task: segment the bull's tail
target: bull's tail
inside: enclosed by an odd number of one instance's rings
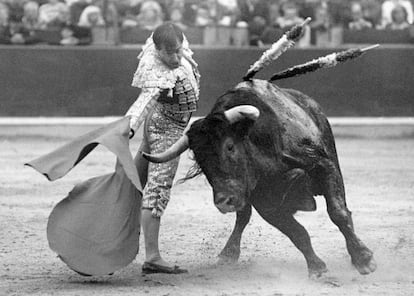
[[[318,70],[318,69],[327,68],[333,67],[340,63],[359,57],[367,51],[374,48],[379,47],[379,43],[362,49],[356,48],[330,54],[326,56],[318,58],[302,64],[291,67],[275,74],[268,81],[273,81],[292,77],[301,75]]]

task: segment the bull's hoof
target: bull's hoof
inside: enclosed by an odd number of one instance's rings
[[[237,244],[232,244],[227,243],[225,247],[223,249],[218,256],[219,257],[218,264],[232,264],[237,262],[240,256],[240,249]]]
[[[360,274],[365,275],[369,274],[375,271],[377,267],[376,263],[373,257],[373,255],[371,251],[368,250],[364,252],[357,258],[353,258],[352,262],[353,264]]]
[[[222,265],[227,265],[237,263],[238,259],[238,256],[225,256],[220,254],[218,257],[219,258],[217,262],[217,264]]]
[[[217,261],[217,265],[232,265],[236,263],[237,263],[238,260],[235,260],[231,258],[227,258],[219,257],[219,259]]]
[[[240,254],[240,252],[234,251],[230,251],[229,249],[225,249],[219,254],[218,258],[219,258],[217,263],[221,265],[224,265],[233,264],[237,262],[239,258]]]
[[[322,275],[328,271],[326,264],[322,261],[321,261],[313,263],[311,266],[308,266],[308,275],[310,279],[317,279],[321,277]]]

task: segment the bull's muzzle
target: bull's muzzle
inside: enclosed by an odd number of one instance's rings
[[[215,196],[214,201],[216,206],[220,212],[224,214],[224,213],[233,212],[238,210],[243,207],[241,203],[239,202],[237,197],[233,195],[229,195],[224,193],[217,193]]]

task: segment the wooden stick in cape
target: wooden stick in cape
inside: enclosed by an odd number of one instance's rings
[[[380,46],[377,44],[362,49],[356,48],[330,54],[326,56],[315,59],[306,63],[294,66],[277,73],[272,76],[268,81],[273,81],[292,77],[305,74],[311,72],[313,72],[319,69],[333,67],[340,63],[359,57],[367,51]]]
[[[312,19],[308,17],[303,23],[299,25],[295,25],[292,29],[285,33],[277,42],[273,43],[271,47],[263,53],[259,60],[256,61],[249,69],[243,78],[243,80],[247,81],[252,79],[256,73],[276,59],[284,52],[291,47],[302,37],[305,25],[307,25]]]

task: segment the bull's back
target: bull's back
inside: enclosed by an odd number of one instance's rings
[[[317,145],[321,145],[322,131],[318,125],[318,121],[314,118],[313,114],[319,106],[308,97],[304,97],[303,101],[298,98],[300,92],[290,90],[282,89],[264,80],[254,80],[251,82],[243,82],[237,85],[236,88],[248,88],[257,93],[258,97],[262,99],[265,104],[269,105],[271,109],[277,117],[280,124],[284,147],[295,150],[300,148],[302,142],[312,143]]]

